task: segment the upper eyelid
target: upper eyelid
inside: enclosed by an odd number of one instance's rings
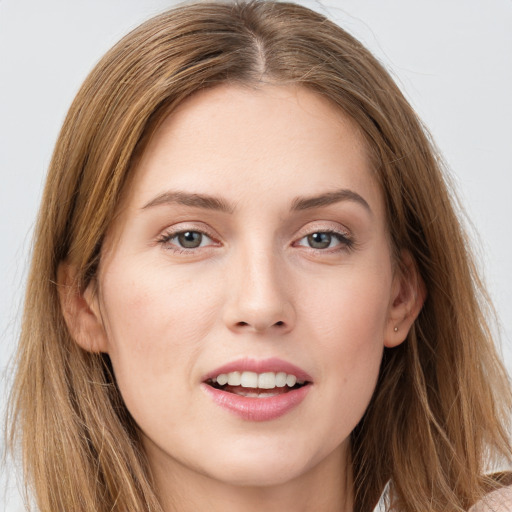
[[[308,227],[311,223],[309,223],[305,226],[298,230],[296,236],[301,238],[310,234],[322,232],[329,232],[338,234],[346,238],[352,238],[352,232],[347,228],[337,223],[330,222],[326,223],[321,221],[317,221],[318,223],[317,225]]]
[[[181,234],[189,232],[198,233],[199,233],[204,236],[205,236],[213,241],[215,241],[214,239],[209,233],[195,229],[183,229],[185,230],[171,231],[166,233],[165,231],[162,235],[162,236],[167,238],[170,239],[174,238]]]
[[[177,225],[180,227],[175,227],[171,226],[164,228],[159,236],[175,236],[181,233],[189,231],[194,232],[198,232],[207,236],[212,239],[219,238],[215,234],[213,230],[209,229],[206,227],[199,227],[193,223],[183,222],[184,226]],[[189,224],[188,227],[186,224]]]
[[[310,233],[300,237],[293,242],[293,245],[297,245],[302,246],[298,243],[313,234],[318,233],[327,233],[333,235],[343,245],[351,245],[355,242],[350,235],[342,233],[337,231],[329,230],[317,230]]]
[[[329,233],[338,234],[347,238],[351,236],[350,230],[342,229],[338,229],[330,227],[325,227],[323,228],[318,228],[306,230],[301,230],[294,236],[297,237],[302,238],[311,234],[318,233]],[[206,229],[192,227],[190,228],[185,227],[180,229],[167,228],[162,231],[162,235],[169,236],[175,236],[181,233],[184,233],[188,231],[202,233],[200,234],[206,235],[211,238],[215,238],[215,235]]]
[[[196,254],[219,246],[219,242],[205,231],[197,229],[186,229],[170,230],[165,230],[157,237],[156,241],[157,245],[165,247],[175,253],[190,254]],[[200,233],[211,241],[204,246],[192,247],[188,248],[182,246],[177,243],[171,241],[176,238],[182,233],[186,233],[187,231]]]
[[[349,233],[336,230],[328,229],[330,230],[324,229],[319,229],[307,233],[301,236],[297,239],[298,241],[303,239],[313,234],[324,233],[337,236],[343,239],[345,239],[349,240],[352,238],[350,234]]]
[[[327,232],[337,234],[347,239],[353,239],[353,234],[349,229],[337,222],[331,221],[324,221],[319,220],[309,222],[294,233],[292,240],[292,244],[309,235],[315,233]],[[198,232],[208,237],[215,242],[219,242],[221,238],[216,232],[207,225],[200,221],[183,221],[174,226],[170,226],[162,230],[158,236],[159,239],[164,238],[171,238],[187,231]]]

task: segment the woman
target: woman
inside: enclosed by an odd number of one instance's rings
[[[435,153],[416,116],[384,69],[356,40],[318,14],[290,3],[197,4],[173,10],[142,25],[114,47],[90,74],[70,110],[55,151],[41,207],[28,290],[12,405],[13,443],[20,432],[26,471],[40,510],[320,510],[371,511],[383,493],[389,509],[400,511],[466,510],[506,482],[504,476],[486,476],[489,470],[511,457],[506,423],[510,410],[510,390],[489,333],[483,293]]]

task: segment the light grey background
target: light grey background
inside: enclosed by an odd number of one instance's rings
[[[391,70],[408,97],[433,134],[453,173],[463,203],[474,225],[472,235],[481,250],[481,266],[501,319],[504,359],[512,374],[512,69],[512,0],[326,0],[321,2],[306,1],[302,4],[328,14],[365,43]],[[45,173],[57,135],[67,109],[85,76],[102,54],[129,30],[145,19],[173,5],[173,0],[0,0],[0,373],[0,411],[4,406],[9,380],[4,375],[14,349],[32,230]],[[0,511],[19,512],[21,508],[10,466],[0,468]]]

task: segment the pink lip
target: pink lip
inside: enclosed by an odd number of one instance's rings
[[[206,374],[202,379],[203,382],[218,376],[220,374],[225,374],[236,371],[251,371],[256,373],[273,372],[277,373],[282,372],[295,375],[297,379],[312,382],[312,377],[299,367],[278,358],[271,358],[263,360],[257,360],[245,358],[228,363]]]
[[[292,364],[276,358],[259,360],[244,359],[232,362],[220,367],[204,376],[202,386],[203,390],[211,397],[216,404],[247,421],[267,421],[279,418],[298,406],[307,395],[311,387],[312,378],[303,370]],[[264,398],[248,397],[242,396],[215,388],[207,384],[206,381],[222,373],[229,373],[234,371],[252,371],[257,373],[272,372],[283,372],[295,375],[299,380],[310,381],[307,385],[278,395]]]
[[[202,387],[206,393],[208,393],[217,405],[224,408],[245,420],[250,421],[267,421],[275,419],[282,416],[300,404],[310,390],[311,385],[306,385],[300,388],[276,396],[264,398],[256,398],[242,396],[214,388],[203,382]]]

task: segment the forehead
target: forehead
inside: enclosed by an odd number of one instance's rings
[[[321,194],[331,189],[348,188],[364,195],[377,211],[383,209],[379,189],[374,179],[364,140],[356,123],[323,97],[302,87],[265,85],[258,88],[236,85],[224,85],[195,94],[184,102],[166,118],[152,137],[138,163],[129,196],[131,205],[140,207],[167,189],[221,196],[235,203],[246,202],[251,198],[259,197],[259,207],[264,206],[263,198],[287,201],[292,196]]]

